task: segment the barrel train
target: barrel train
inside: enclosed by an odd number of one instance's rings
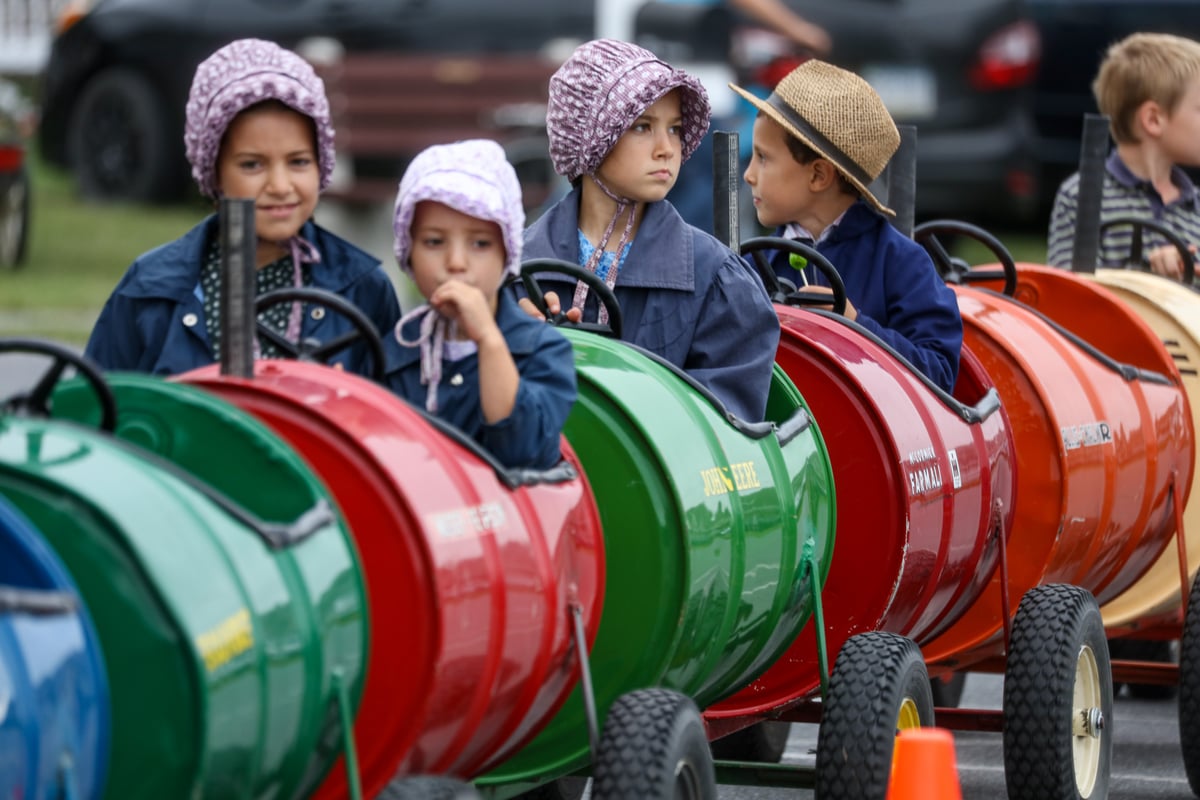
[[[1015,263],[992,239],[1000,265],[969,269],[947,256],[939,238],[963,228],[935,224],[916,231],[955,286],[967,333],[955,392],[941,392],[875,336],[833,312],[804,307],[805,293],[771,285],[782,329],[765,423],[741,421],[680,370],[614,337],[564,327],[574,346],[580,396],[564,431],[561,464],[546,472],[506,470],[471,441],[368,380],[304,360],[256,361],[245,375],[214,366],[168,380],[99,372],[64,347],[32,340],[0,340],[0,352],[40,352],[53,362],[34,388],[6,400],[0,424],[0,697],[0,794],[30,797],[452,797],[458,789],[427,774],[469,779],[486,797],[561,796],[575,774],[593,775],[592,797],[715,797],[711,750],[762,756],[764,721],[820,721],[816,770],[778,767],[771,783],[815,786],[818,798],[884,798],[896,730],[929,724],[1002,732],[1010,798],[1106,797],[1112,744],[1110,637],[1183,638],[1179,667],[1116,664],[1117,677],[1180,683],[1181,703],[1200,704],[1197,511],[1186,508],[1194,480],[1198,296],[1158,278],[1128,274],[1086,276]],[[970,669],[1005,673],[1002,711],[936,708],[931,686]],[[1194,715],[1181,714],[1185,766],[1200,792],[1200,735]],[[721,760],[721,782],[760,781],[762,768]],[[541,261],[525,265],[526,290],[537,295],[536,274],[575,267]],[[759,239],[743,245],[746,256],[794,243]],[[338,311],[337,297],[306,297]]]

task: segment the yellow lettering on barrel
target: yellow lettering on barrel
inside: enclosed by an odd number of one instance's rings
[[[248,610],[243,608],[208,631],[198,635],[195,641],[207,669],[211,673],[237,656],[251,649],[254,644],[253,628]]]

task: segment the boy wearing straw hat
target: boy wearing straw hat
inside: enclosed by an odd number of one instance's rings
[[[736,86],[730,86],[759,109],[753,132],[753,157],[743,176],[751,190],[759,222],[781,236],[810,243],[840,271],[848,295],[845,316],[884,341],[944,391],[952,392],[956,379],[963,334],[962,322],[954,292],[942,282],[925,250],[893,227],[887,219],[895,213],[881,204],[867,186],[876,179],[899,146],[899,134],[879,95],[860,76],[819,60],[809,60],[788,74],[765,101]],[[770,261],[779,276],[817,291],[830,291],[815,268],[791,266],[787,254],[775,253]]]
[[[763,420],[779,335],[778,318],[760,280],[740,257],[712,236],[687,224],[665,197],[677,179],[681,164],[696,150],[709,125],[709,103],[703,86],[693,76],[671,67],[643,48],[619,40],[601,39],[582,44],[550,79],[547,121],[551,158],[557,172],[570,180],[574,189],[525,231],[525,257],[555,258],[578,264],[603,278],[616,295],[624,320],[623,337],[682,369],[720,400],[729,414],[750,422]],[[604,321],[604,313],[584,284],[570,281],[545,294],[550,311],[557,312],[559,297],[572,298],[568,318]],[[526,311],[540,317],[526,298]]]

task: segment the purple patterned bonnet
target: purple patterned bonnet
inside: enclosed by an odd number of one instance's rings
[[[317,149],[321,191],[328,186],[333,172],[335,156],[334,135],[324,84],[307,61],[272,42],[258,39],[242,39],[223,46],[198,66],[192,83],[186,108],[185,145],[193,176],[203,194],[209,197],[217,197],[216,162],[226,129],[238,113],[255,104],[267,100],[277,100],[313,120],[317,137]]]
[[[524,214],[521,190],[515,171],[498,142],[479,139],[429,147],[414,158],[403,175],[396,200],[393,226],[395,255],[400,268],[411,277],[412,223],[417,204],[423,201],[438,202],[466,215],[496,223],[501,229],[506,255],[504,274],[512,277],[519,273],[523,242]],[[395,334],[401,344],[421,347],[421,381],[427,385],[426,411],[437,412],[437,389],[442,373],[443,343],[455,335],[454,323],[435,312],[427,303],[407,313],[396,325]],[[413,319],[420,319],[419,335],[413,340],[405,339],[403,327]]]
[[[547,114],[547,127],[551,157],[555,171],[573,181],[582,175],[594,173],[620,137],[645,110],[673,89],[680,88],[683,123],[681,160],[686,161],[699,145],[710,124],[710,107],[706,91],[696,78],[665,63],[649,51],[630,43],[612,39],[599,39],[582,44],[550,78]]]

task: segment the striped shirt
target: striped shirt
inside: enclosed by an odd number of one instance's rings
[[[1151,183],[1134,175],[1114,150],[1106,161],[1101,204],[1101,224],[1120,217],[1133,217],[1158,223],[1179,236],[1187,244],[1200,244],[1200,193],[1185,172],[1177,166],[1172,169],[1172,180],[1180,190],[1180,197],[1166,205]],[[1058,190],[1050,219],[1047,262],[1051,265],[1071,269],[1079,186],[1079,174],[1075,173],[1066,179]],[[1119,226],[1105,232],[1100,243],[1099,267],[1125,267],[1130,253],[1133,227]],[[1145,230],[1143,236],[1144,252],[1169,243],[1153,231]]]

